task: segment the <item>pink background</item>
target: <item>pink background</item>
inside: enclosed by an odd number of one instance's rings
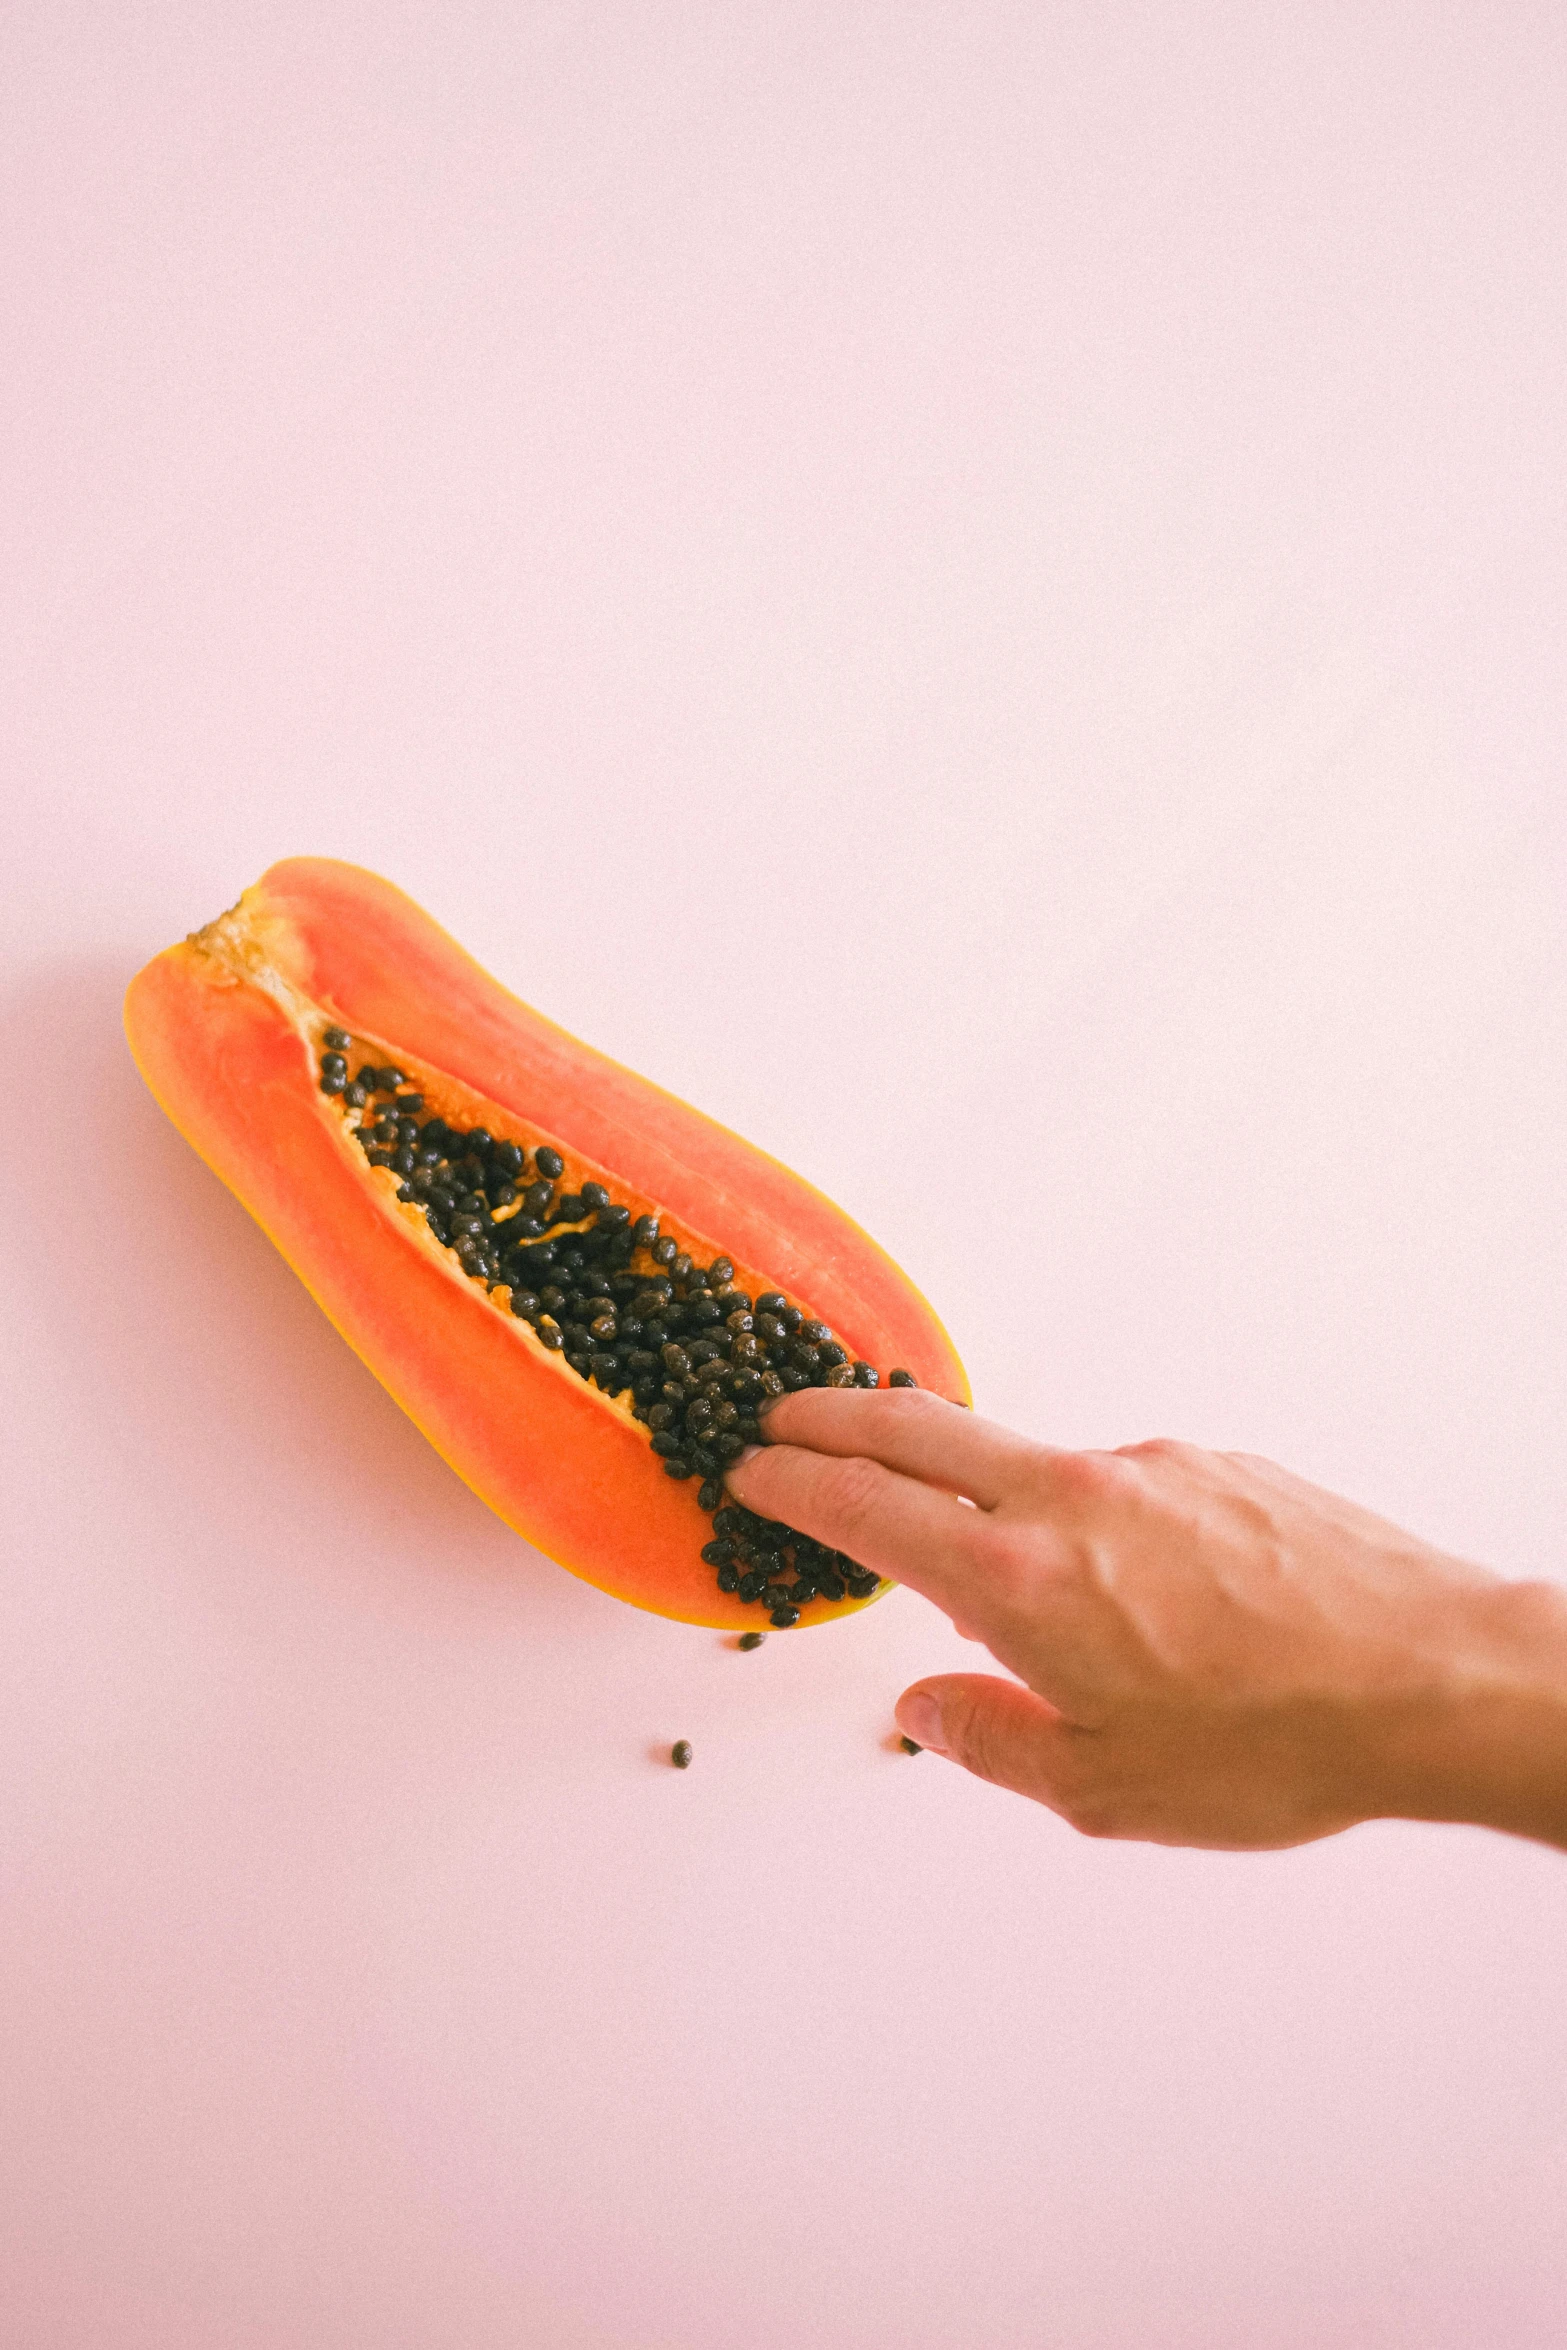
[[[1557,2344],[1567,2323],[1567,1860],[1485,1835],[1388,1825],[1262,1860],[1102,1846],[887,1740],[897,1690],[971,1653],[914,1597],[756,1656],[612,1604],[522,1547],[442,1468],[139,1089],[117,1028],[128,973],[289,851],[350,855],[397,877],[524,995],[807,1171],[894,1249],[950,1320],[984,1407],[1055,1440],[1119,1442],[1163,1431],[1265,1450],[1509,1571],[1563,1571],[1567,560],[1567,22],[1559,5],[948,5],[12,5],[3,32],[5,983],[9,1525],[0,1685],[0,2253],[6,2350],[881,2350],[1425,2350]]]

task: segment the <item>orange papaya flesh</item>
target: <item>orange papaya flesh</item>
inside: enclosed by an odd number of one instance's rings
[[[375,876],[328,860],[296,859],[274,868],[229,914],[155,959],[131,982],[125,1024],[138,1067],[176,1125],[260,1221],[339,1329],[460,1475],[499,1515],[561,1564],[615,1595],[669,1617],[718,1626],[813,1624],[850,1613],[884,1589],[852,1564],[738,1509],[721,1490],[727,1461],[756,1433],[755,1404],[780,1385],[869,1383],[876,1364],[967,1402],[963,1368],[930,1308],[891,1260],[834,1205],[775,1161],[513,999],[409,899]]]

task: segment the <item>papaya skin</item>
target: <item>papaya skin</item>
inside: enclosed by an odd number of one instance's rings
[[[365,1162],[339,1106],[318,1088],[322,1033],[343,1026],[372,1060],[396,1062],[443,1117],[563,1154],[568,1188],[596,1179],[636,1214],[653,1212],[699,1262],[727,1253],[744,1288],[780,1288],[866,1360],[911,1369],[922,1385],[968,1402],[963,1368],[932,1310],[888,1256],[816,1189],[703,1114],[576,1039],[507,992],[400,890],[363,869],[329,860],[293,859],[272,868],[229,914],[150,961],[127,990],[124,1025],[137,1067],[172,1122],[261,1224],[344,1337],[458,1474],[510,1526],[567,1569],[615,1596],[669,1618],[720,1628],[755,1628],[759,1610],[721,1592],[699,1551],[712,1532],[690,1484],[666,1478],[628,1404],[583,1380],[457,1263],[413,1205],[397,1201],[397,1177]],[[846,1616],[873,1602],[814,1600],[801,1611],[801,1627]]]

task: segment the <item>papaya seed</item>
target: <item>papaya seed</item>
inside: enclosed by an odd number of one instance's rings
[[[803,1387],[876,1387],[881,1375],[777,1290],[753,1297],[734,1285],[734,1260],[720,1255],[704,1270],[649,1214],[636,1217],[597,1180],[561,1192],[566,1162],[550,1145],[529,1149],[481,1126],[465,1131],[433,1113],[396,1067],[364,1064],[350,1081],[346,1031],[327,1031],[317,1067],[320,1090],[365,1116],[344,1123],[372,1166],[390,1169],[400,1201],[420,1208],[434,1237],[578,1376],[630,1404],[667,1476],[678,1482],[701,1478],[697,1499],[716,1537],[701,1550],[722,1592],[764,1607],[774,1628],[793,1628],[811,1601],[867,1600],[878,1590],[878,1577],[780,1523],[761,1520],[726,1500],[724,1470],[759,1433],[758,1406]],[[915,1386],[912,1373],[889,1373],[889,1386]],[[743,1634],[741,1646],[760,1646],[764,1632]]]

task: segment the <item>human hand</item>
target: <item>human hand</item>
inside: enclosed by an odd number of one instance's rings
[[[922,1592],[1019,1678],[943,1674],[906,1690],[896,1711],[906,1735],[988,1779],[1043,1802],[1088,1834],[1217,1847],[1276,1847],[1308,1841],[1377,1815],[1475,1821],[1567,1845],[1567,1598],[1553,1585],[1508,1583],[1261,1459],[1158,1440],[1112,1452],[1068,1452],[1036,1444],[919,1390],[804,1391],[781,1398],[766,1416],[765,1441],[729,1474],[737,1499]]]

